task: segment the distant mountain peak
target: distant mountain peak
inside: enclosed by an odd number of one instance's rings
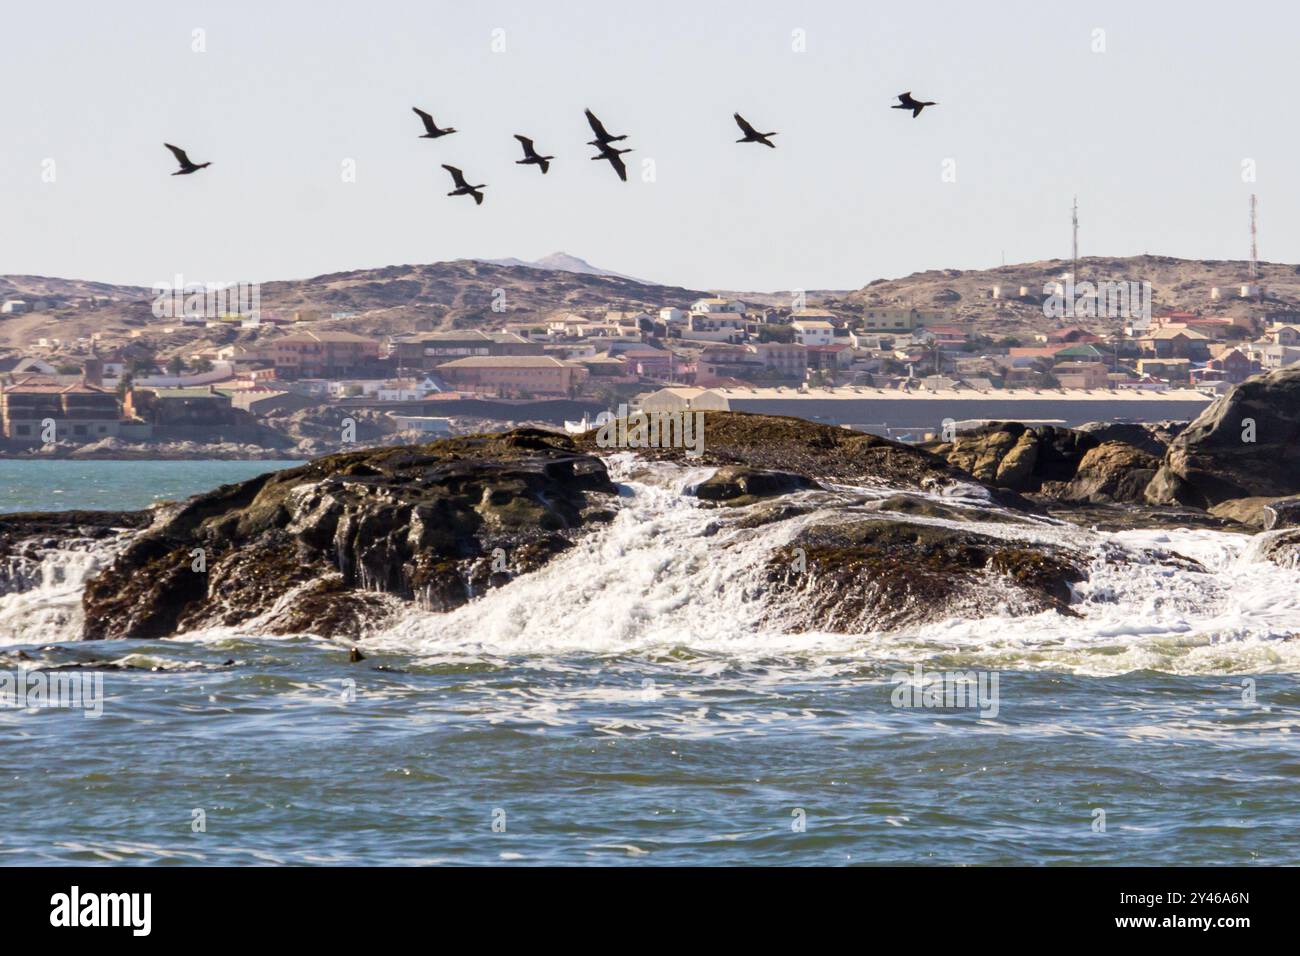
[[[558,251],[535,260],[527,261],[512,257],[508,258],[479,260],[494,265],[531,268],[549,271],[561,271],[579,274],[603,276],[626,279],[644,284],[652,284],[631,276],[595,266],[581,258],[562,251]]]

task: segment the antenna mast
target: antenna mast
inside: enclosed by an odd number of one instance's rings
[[[1252,281],[1258,279],[1257,234],[1257,196],[1252,193],[1250,197],[1250,260],[1249,275]]]
[[[1073,200],[1072,219],[1072,272],[1077,282],[1078,236],[1078,217],[1077,194]]]

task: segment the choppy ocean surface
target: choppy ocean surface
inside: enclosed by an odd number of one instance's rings
[[[69,460],[31,461],[0,459],[0,512],[82,509],[125,510],[144,508],[159,500],[181,499],[226,483],[234,482],[300,463],[295,461],[83,461]]]
[[[207,631],[165,641],[92,643],[75,641],[80,584],[95,562],[67,556],[36,591],[0,596],[0,671],[102,659],[139,669],[102,671],[102,717],[71,708],[0,707],[1,863],[748,864],[1294,864],[1300,862],[1300,571],[1255,560],[1250,537],[1203,530],[1104,533],[1051,523],[1020,532],[1094,553],[1124,549],[1130,562],[1095,561],[1073,604],[1082,616],[955,618],[897,634],[788,634],[763,622],[753,576],[757,558],[792,532],[793,521],[747,533],[717,531],[710,514],[680,492],[685,476],[613,467],[624,491],[618,519],[548,565],[446,616],[411,610],[362,645],[368,659],[349,664],[346,643],[325,636],[265,637],[253,629]],[[0,462],[0,508],[138,507],[276,468],[268,462]],[[894,706],[918,664],[924,671],[997,675],[996,710]],[[1150,556],[1170,552],[1200,561],[1201,571]]]

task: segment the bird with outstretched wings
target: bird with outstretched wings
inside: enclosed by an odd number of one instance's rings
[[[477,205],[481,205],[483,201],[483,195],[481,191],[487,184],[472,185],[468,183],[461,169],[444,163],[442,167],[450,173],[456,188],[447,195],[453,196],[468,195],[473,197]]]
[[[616,172],[621,180],[627,182],[627,171],[626,166],[620,154],[632,151],[630,150],[620,150],[604,146],[599,155],[591,158],[594,160],[608,160]]]
[[[436,124],[431,114],[416,107],[412,107],[413,111],[418,115],[421,120],[426,131],[420,138],[438,138],[456,132],[455,128],[450,128],[440,129]]]
[[[767,138],[777,134],[773,132],[763,133],[758,131],[737,111],[733,116],[744,135],[738,142],[755,142],[760,143],[775,149],[775,145]]]
[[[593,145],[602,145],[626,139],[625,135],[614,136],[609,133],[599,119],[590,109],[586,109],[585,114],[588,122],[597,139],[590,144]]]
[[[172,152],[181,169],[171,175],[185,175],[193,173],[201,169],[208,167],[210,163],[195,164],[189,158],[186,152],[179,147],[168,143],[164,143],[165,147]]]
[[[519,134],[514,134],[514,138],[521,144],[525,155],[524,159],[516,161],[516,164],[526,164],[538,166],[544,175],[549,171],[549,161],[555,157],[540,155],[536,150],[532,139]]]

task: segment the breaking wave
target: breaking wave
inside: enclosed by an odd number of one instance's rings
[[[986,501],[957,489],[927,495],[950,507],[971,508],[972,522],[908,514],[907,520],[1069,548],[1088,557],[1087,579],[1073,586],[1075,618],[1048,611],[1026,617],[994,590],[982,617],[953,615],[901,631],[848,634],[818,631],[788,632],[766,597],[765,565],[770,554],[810,525],[865,517],[891,490],[840,486],[786,497],[810,509],[796,517],[751,528],[735,521],[746,509],[711,509],[685,492],[712,471],[615,455],[607,462],[622,494],[618,516],[543,567],[446,614],[431,613],[409,605],[363,642],[366,648],[432,662],[531,657],[627,655],[694,662],[789,658],[802,667],[840,671],[938,660],[945,665],[1111,675],[1146,669],[1181,674],[1300,672],[1300,569],[1278,566],[1260,557],[1256,538],[1207,529],[1096,531],[1044,518],[1008,521]],[[30,587],[0,596],[0,644],[75,641],[81,625],[80,594],[85,581],[112,553],[102,546],[83,550],[46,550]],[[186,634],[176,641],[204,642],[262,638],[253,624]]]

